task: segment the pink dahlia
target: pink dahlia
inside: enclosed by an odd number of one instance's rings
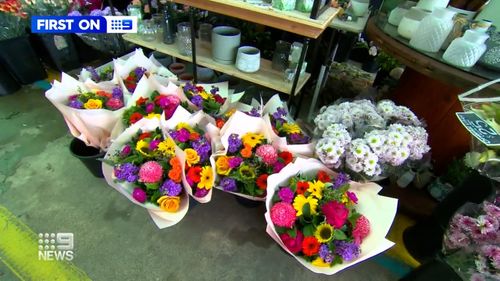
[[[142,182],[147,183],[157,183],[157,182],[161,181],[163,173],[163,169],[161,165],[158,162],[154,161],[148,161],[141,166],[139,172],[139,177]]]
[[[341,228],[345,223],[347,219],[349,212],[349,211],[346,206],[336,201],[330,201],[322,206],[322,210],[325,216],[328,223],[336,228]]]
[[[264,163],[268,165],[272,165],[276,163],[278,159],[278,154],[276,150],[272,145],[266,144],[258,147],[256,151],[256,155],[260,157]]]
[[[289,234],[285,233],[280,235],[280,237],[287,249],[294,254],[296,254],[302,250],[303,236],[301,232],[297,230],[297,234],[296,234],[295,238],[291,237]]]
[[[106,107],[110,109],[115,110],[122,108],[124,105],[123,101],[121,99],[115,98],[110,98],[106,103]]]
[[[276,226],[288,228],[292,228],[294,224],[296,217],[296,212],[292,205],[289,203],[281,202],[277,202],[271,209],[271,219],[272,221]]]
[[[356,244],[360,245],[363,239],[367,237],[367,236],[370,232],[371,229],[369,220],[364,216],[362,214],[356,221],[355,226],[352,233],[353,236]]]
[[[146,201],[147,197],[146,192],[140,188],[134,188],[133,192],[132,193],[132,197],[137,201],[141,203],[144,203]]]

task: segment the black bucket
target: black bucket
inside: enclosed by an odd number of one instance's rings
[[[95,177],[102,178],[104,177],[102,171],[102,163],[99,159],[104,157],[105,153],[94,147],[88,146],[82,141],[80,139],[74,138],[70,144],[70,150],[71,154],[82,161],[82,162],[87,168]]]
[[[237,202],[241,205],[248,208],[255,208],[261,206],[263,203],[263,201],[256,201],[245,198],[240,196],[234,195]]]
[[[46,79],[47,75],[38,57],[34,51],[27,36],[22,36],[16,38],[0,41],[0,61],[20,84],[30,84],[39,80]]]
[[[0,96],[3,96],[11,94],[20,89],[20,86],[6,69],[0,64]]]

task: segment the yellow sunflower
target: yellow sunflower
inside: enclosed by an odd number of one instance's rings
[[[322,199],[322,196],[324,188],[324,183],[320,181],[315,181],[313,182],[308,182],[309,186],[310,187],[306,190],[309,192],[314,196],[319,199]]]
[[[253,148],[254,147],[259,144],[261,143],[264,138],[265,137],[261,134],[250,133],[246,133],[242,138],[243,145],[244,144],[246,144]]]
[[[299,126],[295,123],[285,123],[282,125],[282,129],[288,134],[301,133],[301,130]]]
[[[317,228],[314,234],[315,238],[321,243],[326,243],[330,241],[333,237],[333,227],[329,224],[325,223],[321,223]]]
[[[175,143],[171,138],[167,138],[167,139],[159,143],[157,148],[164,156],[169,157],[175,155]]]
[[[147,157],[151,157],[151,155],[149,153],[149,144],[147,141],[143,140],[139,140],[136,145],[136,151],[137,151],[141,154]]]
[[[213,172],[211,166],[207,166],[203,167],[201,172],[200,175],[200,181],[197,186],[199,188],[204,188],[208,190],[212,188],[214,179],[213,176]]]
[[[300,194],[301,195],[296,196],[293,202],[293,206],[296,211],[297,211],[296,215],[297,217],[302,215],[303,206],[306,204],[309,204],[310,210],[310,214],[314,215],[315,214],[317,213],[316,208],[317,210],[318,203],[318,199],[317,199],[312,196],[308,196],[307,199],[304,195]]]

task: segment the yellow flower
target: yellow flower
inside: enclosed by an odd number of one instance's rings
[[[247,133],[242,137],[242,140],[243,144],[246,144],[253,148],[254,147],[259,144],[261,143],[264,138],[265,137],[261,134]]]
[[[169,157],[175,155],[175,143],[171,138],[167,138],[167,139],[159,143],[157,148],[164,156]]]
[[[179,209],[180,205],[180,197],[178,196],[161,196],[157,201],[161,209],[167,212],[175,212]]]
[[[348,204],[349,203],[349,199],[347,195],[347,194],[344,193],[341,198],[341,201],[340,202],[344,204]]]
[[[210,96],[205,90],[201,91],[200,90],[199,94],[204,100],[208,99]]]
[[[149,143],[147,141],[143,140],[139,140],[136,145],[136,151],[137,151],[143,155],[147,157],[151,157],[151,155],[149,153]]]
[[[330,267],[330,263],[328,263],[324,262],[322,258],[321,257],[317,257],[316,259],[312,261],[312,265],[319,267]]]
[[[84,108],[87,109],[101,109],[102,107],[102,101],[98,99],[88,99],[86,103],[84,104]]]
[[[200,161],[200,157],[197,152],[197,151],[191,148],[188,148],[183,151],[186,153],[186,161],[189,167],[190,167],[195,164],[196,164]]]
[[[216,170],[217,174],[222,175],[227,175],[230,173],[231,169],[229,165],[228,157],[226,156],[220,156],[216,161]]]
[[[207,166],[203,167],[201,172],[200,175],[200,181],[197,186],[199,188],[204,188],[208,190],[212,188],[213,184],[213,180],[214,180],[213,176],[213,172],[211,166]]]
[[[303,206],[308,203],[310,208],[310,214],[314,215],[315,214],[317,213],[316,208],[317,210],[318,203],[318,199],[317,199],[312,196],[308,196],[307,199],[304,195],[300,194],[301,195],[296,196],[293,202],[293,206],[296,211],[297,211],[296,215],[297,217],[302,215]]]
[[[317,228],[314,234],[315,238],[321,243],[326,243],[330,241],[333,237],[333,227],[329,224],[325,223],[321,223]]]
[[[177,124],[176,129],[177,130],[179,130],[183,128],[187,130],[191,133],[195,132],[195,131],[189,124],[184,122],[181,122]]]
[[[145,118],[150,119],[156,118],[159,119],[161,118],[161,114],[155,113],[150,113],[146,116],[145,117]]]
[[[236,109],[234,108],[232,109],[231,109],[227,112],[225,114],[226,117],[231,117],[236,111]]]
[[[306,190],[309,192],[314,196],[319,199],[322,199],[322,196],[324,187],[324,183],[320,181],[316,181],[312,182],[309,182],[309,188]]]
[[[284,123],[282,126],[282,128],[286,133],[291,134],[297,133],[301,133],[301,129],[300,128],[297,124],[293,123]]]

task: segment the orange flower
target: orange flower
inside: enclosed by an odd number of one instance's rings
[[[250,145],[246,144],[244,144],[244,149],[241,150],[241,153],[242,157],[246,158],[250,158],[252,155],[252,147]]]
[[[178,167],[172,168],[168,173],[168,177],[173,181],[180,184],[181,180],[182,171],[179,165]]]
[[[225,122],[223,119],[217,119],[216,122],[217,129],[218,128],[220,129],[224,126]]]
[[[157,201],[161,209],[167,212],[177,212],[180,206],[180,197],[178,196],[161,196]]]
[[[144,104],[149,100],[148,98],[140,97],[136,102],[136,106],[140,106]]]
[[[193,141],[199,139],[200,137],[200,135],[198,133],[194,132],[192,133],[190,133],[189,140]]]
[[[111,98],[112,96],[112,94],[106,92],[101,90],[100,90],[95,93],[97,94],[95,95],[104,97],[108,98]]]
[[[169,159],[169,163],[172,167],[172,169],[179,168],[177,169],[181,169],[181,165],[179,159],[176,157]]]

